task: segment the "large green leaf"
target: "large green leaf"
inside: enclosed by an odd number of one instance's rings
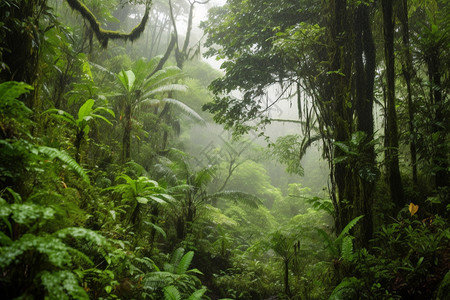
[[[78,120],[76,121],[80,121],[84,119],[91,114],[93,105],[95,103],[93,99],[88,99],[80,108],[78,112]]]

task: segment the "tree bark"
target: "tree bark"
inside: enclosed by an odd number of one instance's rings
[[[446,123],[442,98],[441,85],[440,59],[438,45],[431,48],[427,61],[430,81],[432,91],[430,94],[432,101],[432,105],[434,108],[434,120],[432,128],[434,134],[438,135],[434,146],[435,148],[432,161],[436,170],[434,178],[435,178],[435,186],[438,188],[449,186],[447,169],[448,167],[448,163],[447,159],[448,153],[445,140],[445,136],[448,131],[446,127]]]
[[[402,0],[402,5],[401,10],[399,15],[399,19],[402,25],[402,38],[404,50],[404,59],[402,65],[402,72],[406,83],[407,91],[408,115],[409,118],[408,121],[410,136],[410,152],[411,158],[412,176],[413,182],[416,187],[417,183],[417,162],[416,131],[414,125],[414,118],[415,110],[414,105],[412,99],[412,93],[411,80],[414,73],[410,48],[409,26],[408,17],[408,0]]]
[[[387,176],[390,189],[391,197],[397,208],[401,208],[404,204],[404,199],[403,190],[399,167],[398,148],[399,145],[398,140],[397,118],[395,104],[395,82],[394,37],[393,7],[391,0],[382,0],[383,20],[384,46],[386,70],[387,103],[387,107],[386,111],[387,115],[385,136],[387,144],[386,157]]]
[[[357,130],[364,132],[366,136],[363,142],[363,152],[359,163],[360,167],[376,171],[375,155],[374,146],[370,143],[373,139],[374,129],[373,120],[374,84],[376,61],[375,47],[372,34],[368,5],[360,4],[357,9],[354,26],[355,32],[355,78],[356,82],[355,86],[357,126]],[[372,237],[373,231],[372,208],[373,202],[373,195],[375,187],[375,180],[367,178],[362,178],[356,174],[354,175],[359,177],[354,182],[360,181],[359,188],[359,197],[355,199],[353,218],[362,214],[365,216],[362,220],[360,228],[361,232],[359,241],[362,246],[367,246],[369,241]]]

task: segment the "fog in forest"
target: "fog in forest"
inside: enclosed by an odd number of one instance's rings
[[[450,5],[444,0],[421,1],[261,0],[1,0],[0,5],[0,290],[1,299],[102,299],[205,300],[370,299],[449,299],[450,289],[449,86]]]

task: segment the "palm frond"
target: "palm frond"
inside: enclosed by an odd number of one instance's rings
[[[182,102],[178,100],[170,98],[164,98],[162,101],[170,104],[175,106],[175,107],[179,109],[185,114],[190,117],[194,120],[200,123],[204,124],[206,123],[204,119],[196,112],[191,108]]]
[[[92,68],[93,67],[112,77],[115,77],[115,74],[104,67],[98,64],[94,63],[90,61],[89,60],[89,64],[90,64]]]
[[[182,76],[182,72],[178,67],[172,66],[170,66],[158,71],[149,78],[144,82],[144,89],[153,89],[158,86],[162,85],[179,78]]]
[[[43,146],[41,146],[37,148],[39,152],[47,156],[48,156],[49,160],[54,160],[52,159],[57,158],[71,169],[77,173],[86,183],[90,184],[90,182],[89,178],[87,174],[84,170],[69,154],[62,150],[57,150],[59,149]]]
[[[182,84],[172,83],[173,84],[168,84],[162,85],[153,89],[149,90],[146,94],[144,94],[143,98],[147,98],[151,96],[159,93],[172,92],[186,92],[187,90],[187,86]]]

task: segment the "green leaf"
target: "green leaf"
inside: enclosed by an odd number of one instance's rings
[[[194,251],[190,251],[184,255],[177,266],[175,272],[177,274],[185,274],[189,267],[194,255]]]
[[[181,296],[179,292],[175,286],[174,286],[171,285],[164,288],[164,294],[165,300],[181,300]]]
[[[350,221],[341,232],[335,241],[339,244],[340,242],[349,232],[357,223],[360,219],[364,217],[364,215],[360,215],[362,216],[359,216]]]
[[[347,261],[352,261],[353,255],[353,245],[352,240],[354,239],[350,236],[346,236],[342,241],[341,251],[342,255],[342,258]]]
[[[147,198],[141,197],[136,197],[136,201],[141,204],[147,204],[149,200]]]
[[[48,299],[59,299],[63,300],[68,299],[84,299],[88,300],[89,297],[84,289],[79,285],[77,276],[73,273],[69,271],[64,270],[62,271],[52,272],[44,271],[41,276],[42,285],[44,286],[47,291],[48,295]]]
[[[88,99],[80,108],[78,112],[78,120],[76,121],[80,121],[84,119],[90,115],[92,111],[92,108],[94,104],[95,103],[93,99]]]
[[[178,265],[178,264],[183,256],[185,249],[181,247],[179,247],[173,252],[171,260],[171,265],[174,266]],[[168,270],[164,269],[167,271],[170,271]],[[175,271],[173,270],[172,270],[173,272]]]
[[[200,289],[196,291],[192,294],[191,294],[187,300],[201,300],[202,296],[203,296],[207,289],[205,288],[201,289]]]

